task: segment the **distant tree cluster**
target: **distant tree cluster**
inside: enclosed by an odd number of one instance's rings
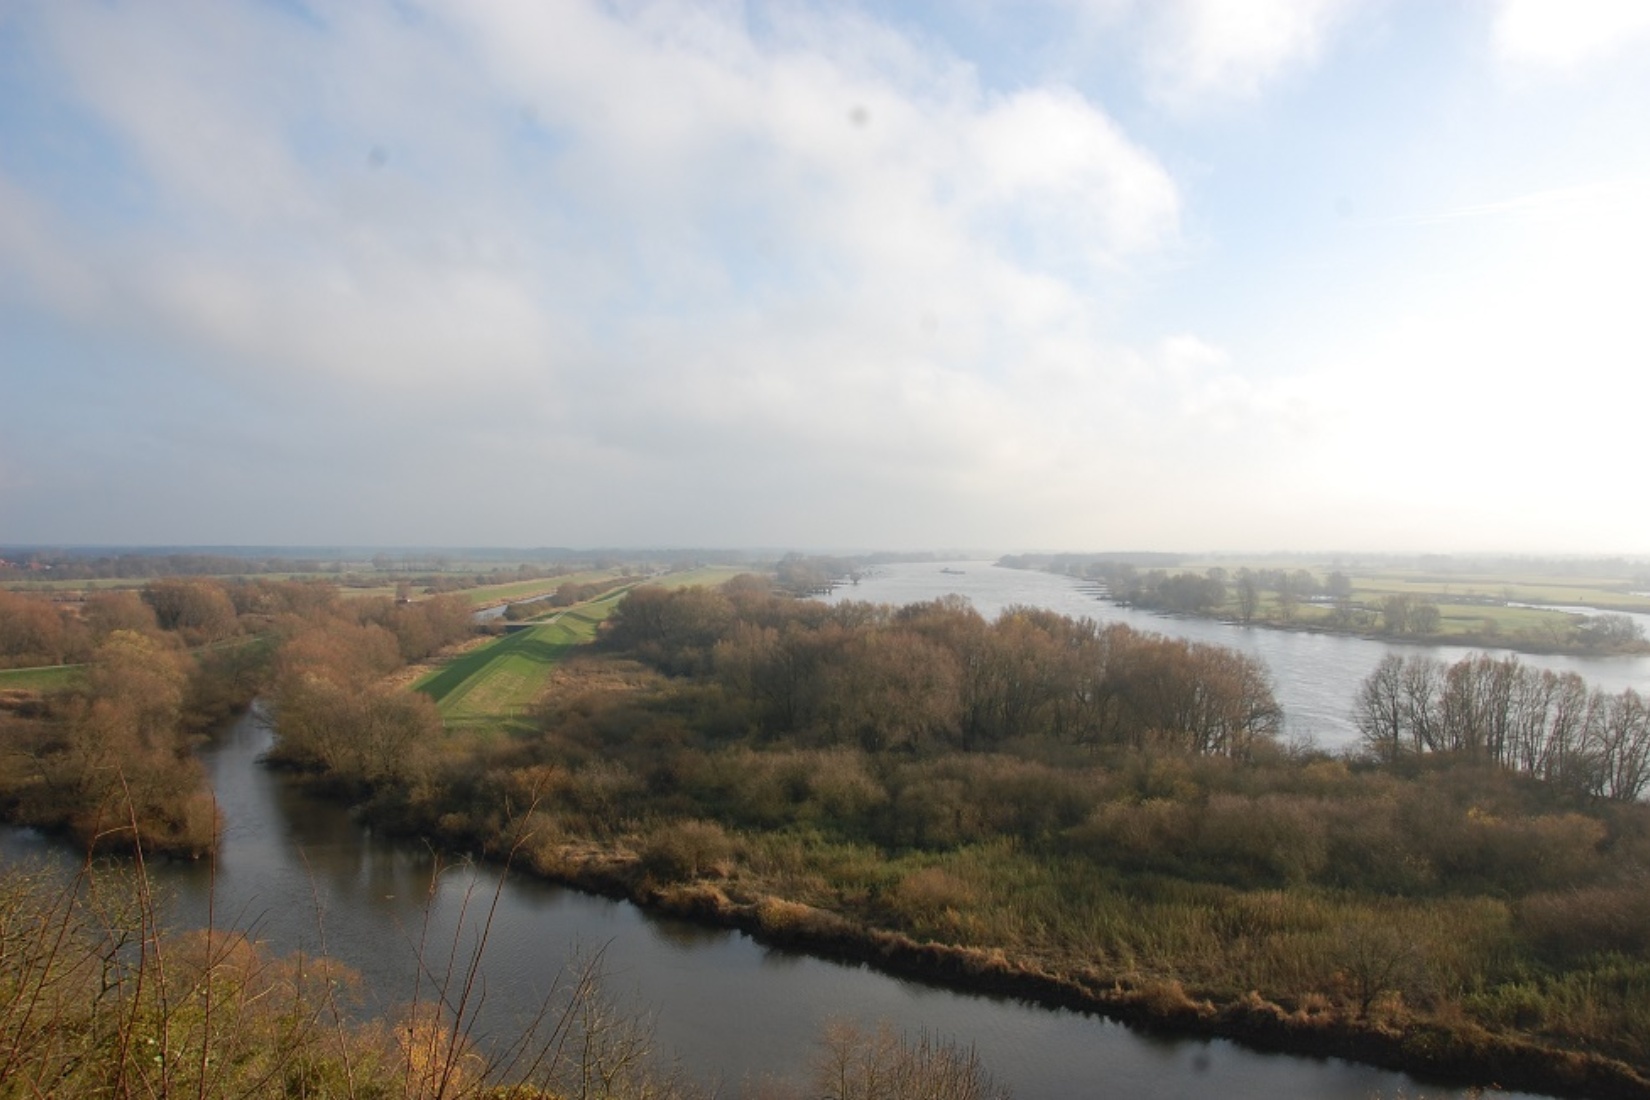
[[[1388,634],[1400,636],[1412,635],[1423,636],[1437,633],[1441,622],[1441,612],[1435,601],[1407,594],[1391,594],[1381,599],[1380,608],[1382,630]]]
[[[77,663],[86,659],[93,643],[93,635],[69,609],[43,597],[29,596],[0,589],[0,668],[23,667]]]
[[[1650,706],[1631,688],[1615,695],[1589,688],[1579,675],[1529,668],[1512,656],[1499,659],[1480,654],[1449,665],[1430,657],[1391,655],[1386,656],[1359,688],[1354,715],[1364,744],[1380,758],[1391,761],[1433,753],[1451,753],[1486,759],[1509,769],[1604,798],[1632,801],[1650,789]]]
[[[869,749],[991,748],[1015,739],[1047,738],[1080,746],[1174,744],[1194,753],[1240,755],[1277,732],[1281,716],[1262,665],[1235,651],[1015,606],[990,623],[955,596],[900,608],[860,603],[830,605],[784,598],[749,577],[720,589],[634,589],[611,619],[606,640],[670,673],[704,673],[747,708],[750,722],[774,737],[806,730],[820,744],[855,743]]]
[[[434,703],[426,695],[407,691],[385,678],[411,661],[420,660],[474,633],[473,618],[468,600],[448,594],[406,604],[388,599],[330,600],[283,619],[279,627],[283,638],[275,663],[270,699],[280,737],[271,759],[286,766],[325,774],[344,786],[367,788],[386,783],[408,783],[420,774],[442,728]]]
[[[855,573],[858,567],[852,560],[844,558],[805,555],[793,553],[785,556],[775,566],[777,585],[783,591],[799,596],[814,594],[826,591],[836,582]]]
[[[1218,613],[1224,606],[1228,597],[1228,587],[1224,569],[1212,569],[1204,574],[1185,572],[1174,574],[1158,569],[1141,573],[1131,567],[1123,567],[1112,571],[1107,590],[1116,601],[1132,606],[1174,612],[1202,614]]]
[[[60,551],[0,551],[0,581],[49,579],[58,580],[123,579],[177,576],[223,576],[280,573],[311,573],[336,568],[336,564],[312,558],[242,556],[205,553],[126,553],[93,555]]]
[[[78,600],[0,590],[0,669],[83,663],[90,660],[97,647],[116,629],[168,637],[168,644],[203,645],[258,630],[257,606],[271,592],[305,588],[301,582],[231,581],[195,577],[155,579],[139,590],[95,591]],[[243,621],[242,613],[250,613],[253,617]]]
[[[1646,639],[1644,629],[1628,615],[1617,613],[1605,613],[1585,616],[1572,632],[1573,638],[1585,649],[1606,652],[1617,652],[1635,649],[1642,646]]]

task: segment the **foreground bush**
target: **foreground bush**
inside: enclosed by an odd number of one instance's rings
[[[708,1094],[655,1052],[646,1018],[620,1009],[603,994],[597,963],[570,966],[547,998],[535,1024],[485,1047],[471,1040],[478,1004],[478,952],[468,968],[434,960],[427,973],[454,975],[442,987],[424,990],[397,1019],[361,1019],[353,1012],[355,977],[336,961],[300,955],[276,957],[240,933],[209,930],[165,935],[156,926],[147,879],[139,866],[85,866],[76,876],[14,867],[0,871],[0,1100],[47,1097],[337,1098],[341,1100],[698,1100]],[[973,1052],[926,1035],[910,1040],[885,1025],[872,1033],[836,1023],[823,1038],[804,1093],[791,1083],[770,1081],[753,1087],[758,1100],[793,1100],[804,1095],[856,1100],[1007,1100]]]
[[[593,966],[569,972],[547,1003],[542,1025],[493,1050],[471,1044],[473,971],[416,999],[400,1021],[358,1020],[351,1015],[353,976],[334,961],[303,956],[275,957],[240,934],[214,930],[167,936],[156,928],[146,881],[140,869],[87,869],[68,882],[56,874],[12,868],[0,874],[0,1098],[115,1096],[413,1098],[657,1097],[661,1100],[698,1095],[678,1074],[648,1058],[649,1035],[636,1019],[617,1012],[603,999]]]

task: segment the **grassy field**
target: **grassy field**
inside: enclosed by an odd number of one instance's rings
[[[1442,605],[1453,597],[1474,600],[1584,606],[1650,612],[1650,597],[1634,595],[1624,582],[1600,578],[1559,578],[1534,575],[1510,575],[1474,574],[1446,576],[1398,573],[1362,575],[1353,573],[1358,586],[1372,588],[1384,593],[1407,593],[1433,598]]]
[[[1234,574],[1240,566],[1256,570],[1305,568],[1321,581],[1332,571],[1340,570],[1353,580],[1357,600],[1376,600],[1387,594],[1407,594],[1431,598],[1441,605],[1457,603],[1474,604],[1481,601],[1567,605],[1650,613],[1650,595],[1634,594],[1639,590],[1628,575],[1562,574],[1512,568],[1502,571],[1430,569],[1354,562],[1214,559],[1190,561],[1169,571],[1203,571],[1216,565]]]
[[[618,576],[621,572],[617,570],[597,570],[479,587],[462,591],[474,607],[492,606],[502,603],[522,601],[554,593],[564,583],[583,584]]]
[[[1428,637],[1469,639],[1475,642],[1493,638],[1551,644],[1567,635],[1577,616],[1564,611],[1508,606],[1498,603],[1457,602],[1423,593],[1411,593],[1437,603],[1440,615],[1437,632]],[[1332,607],[1317,602],[1297,606],[1292,621],[1299,625],[1333,628]],[[1388,588],[1366,588],[1360,585],[1354,589],[1351,600],[1354,607],[1364,608],[1377,615],[1382,599],[1396,590]],[[1286,621],[1275,597],[1268,592],[1262,596],[1256,615],[1257,621],[1278,623]],[[1236,597],[1230,597],[1221,614],[1234,619],[1238,613]],[[1378,618],[1369,624],[1372,630]]]
[[[50,691],[71,685],[81,675],[84,665],[63,665],[5,670],[0,670],[0,690],[11,689],[33,691]]]
[[[103,591],[119,589],[141,589],[148,579],[105,578],[101,579],[57,580],[18,580],[5,582],[1,587],[20,592],[45,593],[71,593],[83,591]]]
[[[668,573],[655,578],[649,582],[667,588],[679,588],[699,585],[708,586],[719,585],[735,576],[758,571],[743,566],[713,565],[693,569]]]
[[[498,640],[463,654],[414,684],[414,689],[432,697],[450,727],[470,727],[520,717],[540,696],[550,670],[572,650],[593,640],[598,624],[609,615],[625,594],[621,589],[590,602],[556,612],[542,623],[502,636]]]
[[[1337,569],[1352,580],[1351,606],[1365,610],[1371,617],[1364,630],[1378,627],[1381,604],[1389,596],[1402,595],[1436,604],[1441,615],[1437,631],[1427,637],[1473,644],[1525,645],[1538,649],[1565,648],[1584,608],[1600,612],[1619,611],[1650,612],[1650,600],[1630,576],[1569,574],[1511,567],[1504,571],[1434,569],[1341,561],[1212,559],[1187,562],[1169,572],[1202,572],[1216,565],[1234,575],[1239,568],[1306,570],[1321,584]],[[1338,630],[1327,602],[1302,602],[1294,611],[1294,624]],[[1286,621],[1274,594],[1263,591],[1255,619],[1275,623]],[[1237,597],[1233,591],[1220,615],[1237,617]]]

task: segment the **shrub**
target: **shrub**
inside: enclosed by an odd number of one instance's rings
[[[725,875],[734,849],[733,841],[719,825],[706,821],[693,820],[667,824],[655,830],[642,850],[642,866],[649,875],[660,882],[676,882],[689,880],[713,873]]]
[[[1526,898],[1517,910],[1519,932],[1547,957],[1556,961],[1573,961],[1589,955],[1616,952],[1637,956],[1650,951],[1650,879],[1642,878],[1628,885],[1603,886],[1539,894]]]
[[[955,874],[940,867],[926,867],[906,874],[890,892],[888,900],[891,908],[897,917],[913,928],[923,932],[953,933],[961,915],[979,903],[979,893],[973,886]]]

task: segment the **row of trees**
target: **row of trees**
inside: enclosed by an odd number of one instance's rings
[[[1162,568],[1142,572],[1128,563],[1105,563],[1090,566],[1087,574],[1103,581],[1112,598],[1131,606],[1182,613],[1221,614],[1230,610],[1245,624],[1258,617],[1265,594],[1270,593],[1278,618],[1287,623],[1294,620],[1302,603],[1328,596],[1335,613],[1349,620],[1342,625],[1352,625],[1352,578],[1337,570],[1321,581],[1309,570],[1259,569],[1240,568],[1232,572],[1217,566],[1200,573],[1185,571],[1172,574]]]
[[[634,589],[609,622],[605,639],[670,673],[704,673],[744,706],[750,725],[771,737],[803,732],[820,744],[856,743],[870,749],[989,749],[1013,740],[1050,739],[1077,746],[1170,744],[1194,753],[1240,755],[1277,732],[1281,718],[1263,665],[1234,651],[1016,606],[989,623],[962,598],[949,597],[899,608],[858,603],[831,606],[774,595],[753,578],[718,589]]]
[[[1527,667],[1512,656],[1499,659],[1479,654],[1448,665],[1432,657],[1387,655],[1359,688],[1354,718],[1365,745],[1384,761],[1435,753],[1455,753],[1487,759],[1507,768],[1594,795],[1632,801],[1650,789],[1650,710],[1644,698],[1630,688],[1614,695],[1588,686],[1579,675]]]
[[[79,606],[59,602],[44,596],[23,594],[0,589],[0,669],[84,663],[114,631],[122,630],[157,636],[178,626],[177,618],[163,626],[147,593],[126,590],[91,594]],[[223,607],[231,624],[235,619],[235,609],[224,600]]]
[[[272,616],[293,608],[303,608],[332,598],[333,587],[313,582],[166,577],[147,582],[142,588],[91,592],[78,602],[0,589],[0,668],[84,663],[112,632],[123,630],[165,639],[166,644],[203,645],[266,629]]]
[[[45,577],[56,580],[122,579],[174,576],[281,574],[322,572],[335,569],[337,565],[314,558],[258,557],[203,553],[129,553],[109,555],[90,555],[60,551],[22,551],[0,548],[0,580],[38,580]]]

